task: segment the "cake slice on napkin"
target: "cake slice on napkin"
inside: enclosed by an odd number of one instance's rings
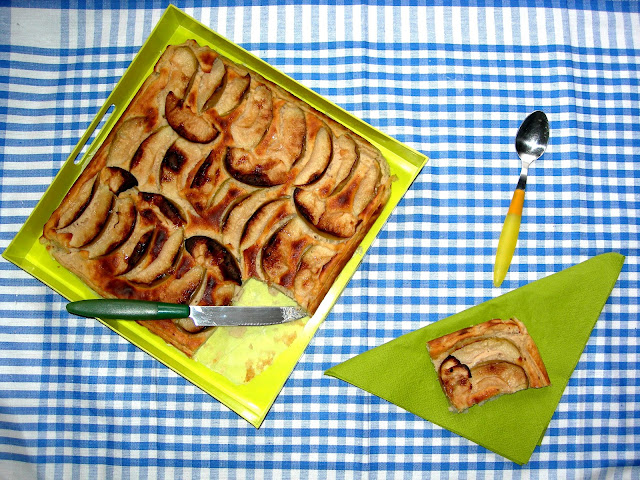
[[[512,393],[529,388],[539,388],[549,386],[550,382],[545,366],[535,343],[523,323],[515,318],[508,320],[495,319],[442,336],[427,342],[428,351],[439,378],[441,386],[451,405],[451,409],[460,412],[499,395]]]
[[[624,256],[611,252],[596,256],[588,260],[408,333],[360,354],[328,369],[324,374],[340,379],[388,401],[403,409],[466,438],[521,465],[528,462],[536,446],[540,444],[593,329],[613,289],[624,263]],[[469,408],[463,416],[449,410],[435,371],[428,365],[431,361],[425,345],[432,340],[460,331],[470,332],[479,319],[506,318],[517,317],[526,323],[528,332],[535,341],[551,382],[547,388],[528,388],[515,395],[509,395],[496,401],[487,402],[480,408]],[[611,317],[611,309],[602,318],[606,323]]]

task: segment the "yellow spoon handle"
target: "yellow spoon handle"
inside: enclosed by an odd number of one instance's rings
[[[525,193],[524,189],[517,188],[514,193],[504,222],[497,249],[494,270],[494,284],[496,287],[500,286],[504,279],[509,268],[515,249],[518,237],[521,221]]]

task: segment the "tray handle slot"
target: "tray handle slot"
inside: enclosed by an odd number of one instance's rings
[[[102,132],[109,132],[105,128],[115,110],[115,104],[107,102],[101,107],[74,149],[68,157],[73,159],[73,164],[78,165],[83,164],[92,157],[101,142],[95,142],[100,137]]]

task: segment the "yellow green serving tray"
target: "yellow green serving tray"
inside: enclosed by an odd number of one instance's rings
[[[245,50],[216,33],[171,5],[166,10],[135,58],[104,104],[19,232],[3,253],[4,257],[71,301],[96,297],[95,293],[77,278],[52,259],[39,241],[43,226],[99,147],[144,81],[167,46],[194,39],[201,45],[208,45],[234,61],[247,66],[354,131],[378,147],[386,158],[396,179],[393,183],[390,201],[351,259],[338,277],[313,317],[309,319],[296,340],[277,356],[272,365],[247,383],[238,384],[194,359],[189,358],[135,322],[99,320],[105,325],[224,404],[253,425],[259,427],[306,347],[356,270],[365,253],[391,213],[427,161],[427,157],[386,135],[305,87]],[[109,110],[110,114],[84,154],[79,155]],[[274,302],[256,288],[251,300]]]

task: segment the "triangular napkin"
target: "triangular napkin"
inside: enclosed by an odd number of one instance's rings
[[[327,370],[325,374],[343,380],[489,449],[519,464],[525,464],[542,438],[602,309],[615,284],[624,262],[624,257],[616,253],[606,253],[596,257],[410,333],[366,352]],[[426,342],[445,334],[495,318],[507,319],[515,316],[524,323],[536,343],[547,368],[552,386],[540,389],[530,389],[491,400],[464,413],[453,413],[448,410],[448,403],[442,391],[426,349]]]

